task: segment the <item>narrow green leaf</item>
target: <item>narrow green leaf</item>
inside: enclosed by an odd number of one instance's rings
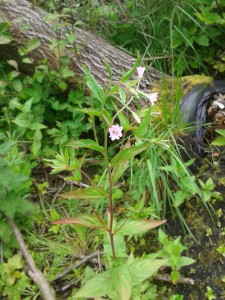
[[[101,153],[105,152],[103,147],[98,145],[98,143],[90,139],[81,139],[83,140],[79,140],[69,143],[68,146],[71,146],[77,148],[82,147],[97,151]]]
[[[64,194],[60,194],[59,196],[65,199],[77,199],[90,200],[97,199],[101,198],[108,197],[108,193],[106,191],[99,187],[86,187],[88,188],[74,190]]]
[[[179,266],[181,267],[189,265],[195,263],[195,260],[189,257],[183,256],[181,256],[179,262]]]
[[[101,102],[105,101],[104,100],[105,94],[103,89],[97,82],[94,77],[90,72],[87,67],[84,67],[84,72],[86,77],[87,83],[88,86],[93,93],[96,98]]]
[[[112,76],[112,71],[110,66],[108,62],[104,56],[104,62],[107,69],[109,76],[111,82],[112,80],[113,77]]]
[[[165,259],[152,259],[144,258],[140,258],[138,259],[134,259],[136,260],[132,263],[128,265],[132,278],[133,286],[140,284],[145,280],[154,275],[159,269],[161,267],[166,264],[167,260]]]
[[[76,110],[81,112],[92,116],[96,116],[100,117],[102,113],[101,112],[101,111],[89,108],[84,108],[86,109],[76,109]]]
[[[124,90],[120,88],[119,87],[119,92],[120,98],[123,104],[127,103],[126,102],[126,94]]]
[[[103,224],[94,216],[89,216],[83,215],[83,216],[67,218],[59,220],[60,221],[53,222],[53,224],[66,224],[68,225],[75,224],[90,228],[104,228]]]
[[[131,70],[130,70],[125,74],[123,75],[120,81],[123,82],[125,82],[135,73],[136,69],[140,64],[140,56],[136,61],[134,65]]]
[[[112,158],[111,163],[112,166],[114,166],[118,164],[122,163],[139,154],[148,148],[152,145],[152,142],[148,142],[144,143],[140,146],[134,146],[128,149],[122,150]]]
[[[165,223],[167,221],[165,220],[159,220],[139,219],[135,219],[137,220],[131,219],[128,219],[124,220],[120,220],[117,224],[115,229],[114,230],[115,234],[124,235],[122,236],[131,235],[142,234],[149,230],[157,227]]]
[[[134,135],[138,138],[142,138],[146,137],[147,133],[149,129],[150,120],[151,112],[151,108],[149,108],[146,112],[146,114],[144,118],[141,122],[138,128],[134,131]]]

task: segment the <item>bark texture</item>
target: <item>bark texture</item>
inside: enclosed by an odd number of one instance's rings
[[[30,39],[35,37],[40,40],[41,46],[35,50],[28,54],[34,61],[34,65],[36,65],[40,59],[46,59],[49,69],[59,69],[59,61],[55,53],[48,48],[53,38],[58,38],[58,34],[53,26],[52,22],[48,20],[46,12],[39,8],[34,6],[26,0],[1,0],[0,7],[2,13],[0,17],[0,21],[9,22],[10,26],[10,31],[15,39],[8,45],[0,45],[0,54],[2,58],[9,59],[19,59],[17,49]],[[66,49],[66,53],[71,59],[70,68],[79,76],[83,76],[82,65],[86,65],[96,78],[100,84],[105,85],[108,80],[108,73],[104,61],[104,57],[111,66],[114,80],[118,80],[124,72],[132,68],[135,60],[134,58],[113,46],[95,34],[84,30],[80,28],[75,28],[76,40],[75,42],[76,52],[73,45],[68,45]],[[151,89],[152,81],[157,80],[162,78],[163,74],[154,69],[150,69],[145,75],[140,87],[144,91],[148,91]],[[23,71],[32,71],[35,66],[26,65],[20,62],[19,65]],[[65,38],[65,34],[72,33],[72,27],[68,27],[60,34],[60,38]],[[29,25],[29,29],[22,29],[25,23]]]

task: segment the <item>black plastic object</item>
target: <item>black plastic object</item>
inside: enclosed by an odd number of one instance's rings
[[[181,103],[181,121],[186,124],[189,123],[193,124],[195,127],[195,136],[196,142],[194,147],[194,151],[198,154],[202,154],[202,150],[201,145],[203,141],[206,130],[204,125],[206,122],[206,114],[208,106],[212,98],[216,94],[221,94],[225,93],[225,80],[215,80],[211,86],[207,85],[196,85],[193,89],[188,92],[184,98]]]

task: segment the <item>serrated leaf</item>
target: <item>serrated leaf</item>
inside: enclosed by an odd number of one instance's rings
[[[159,269],[161,267],[167,263],[167,260],[165,259],[157,259],[141,258],[137,258],[139,259],[135,259],[135,261],[128,265],[129,267],[130,273],[132,277],[132,280],[133,286],[140,284],[145,280],[154,275]]]
[[[121,220],[117,223],[115,228],[114,231],[115,234],[124,235],[122,236],[131,235],[142,234],[149,230],[157,227],[165,223],[167,221],[165,220],[155,220],[143,219],[139,219],[133,220],[135,219],[128,219],[124,220]]]
[[[93,93],[96,98],[101,102],[105,101],[104,100],[105,94],[103,89],[97,82],[94,77],[90,72],[87,67],[84,67],[84,72],[86,77],[87,83],[88,86]]]
[[[90,200],[97,199],[101,198],[108,197],[108,193],[106,191],[99,187],[86,187],[88,188],[74,190],[64,194],[60,194],[59,196],[66,199],[79,199]]]
[[[93,216],[89,216],[83,215],[83,216],[67,218],[62,219],[58,221],[53,222],[53,224],[65,224],[69,225],[75,224],[90,228],[103,228],[107,227],[105,226],[101,223],[97,217]]]
[[[112,166],[114,166],[118,164],[122,163],[139,154],[148,148],[152,145],[152,142],[147,142],[139,146],[134,146],[128,149],[122,150],[112,158],[111,163]]]
[[[97,151],[101,153],[105,152],[104,151],[104,148],[101,146],[96,142],[90,139],[81,139],[83,140],[79,140],[69,143],[68,146],[71,146],[77,148],[82,147]]]
[[[211,145],[218,146],[224,146],[225,144],[225,139],[222,135],[222,137],[219,137],[214,140],[211,144]]]

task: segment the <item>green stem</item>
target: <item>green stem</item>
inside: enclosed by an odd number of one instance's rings
[[[110,241],[113,257],[114,260],[116,260],[116,256],[114,242],[113,223],[113,196],[112,198],[113,192],[113,183],[112,176],[111,167],[108,160],[107,153],[108,146],[107,143],[107,133],[108,133],[106,124],[105,123],[104,134],[105,134],[104,139],[104,158],[106,165],[108,174],[109,182],[109,211],[110,217],[108,233],[109,233]]]

